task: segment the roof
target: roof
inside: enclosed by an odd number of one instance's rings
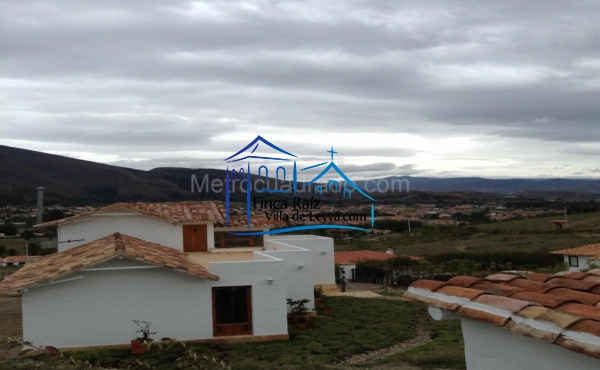
[[[567,255],[576,256],[584,256],[591,257],[595,259],[600,259],[600,242],[595,244],[591,244],[573,248],[558,250],[551,251],[550,253],[555,254]]]
[[[37,227],[44,227],[61,225],[83,219],[91,215],[108,211],[123,211],[139,213],[177,223],[200,223],[213,222],[218,227],[225,227],[226,223],[226,210],[223,202],[217,201],[189,201],[187,202],[172,202],[150,203],[143,202],[131,203],[116,203],[110,206],[102,207],[91,212],[82,213],[77,215],[59,220],[42,223],[34,226]],[[247,226],[245,217],[230,215],[229,227],[243,227]],[[251,226],[260,227],[266,227],[276,224],[275,222],[269,222],[263,217],[255,217],[253,216],[251,220]]]
[[[41,257],[31,262],[0,282],[0,294],[16,291],[29,287],[49,283],[57,279],[75,272],[84,268],[89,267],[120,257],[125,257],[152,265],[168,268],[180,272],[212,280],[219,280],[218,276],[210,274],[206,268],[188,260],[185,254],[174,249],[118,233],[108,236],[80,246],[72,248],[62,252]]]
[[[362,250],[358,251],[350,251],[334,252],[335,263],[341,265],[354,264],[357,262],[364,260],[385,260],[394,258],[399,256],[397,255],[381,252],[366,250]],[[419,259],[416,257],[408,257],[414,259]]]
[[[0,258],[0,262],[4,262],[11,263],[16,262],[20,263],[24,263],[28,261],[30,262],[38,258],[38,256],[8,256],[4,258]]]
[[[449,310],[460,316],[487,323],[515,333],[558,345],[576,352],[600,359],[600,268],[587,273],[577,272],[564,272],[553,275],[549,274],[531,273],[520,275],[497,274],[488,276],[484,279],[466,276],[458,276],[446,282],[428,280],[420,280],[412,284],[403,297],[443,309]]]

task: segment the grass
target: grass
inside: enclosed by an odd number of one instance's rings
[[[460,320],[454,320],[434,321],[429,319],[429,329],[432,333],[433,341],[426,344],[398,354],[392,355],[382,360],[368,364],[371,365],[377,365],[404,362],[426,369],[444,368],[459,369],[466,369],[466,364],[464,354],[464,344],[460,322]]]
[[[409,339],[413,336],[413,326],[419,317],[426,315],[426,308],[422,304],[397,300],[365,299],[346,297],[330,297],[329,301],[334,309],[334,316],[311,318],[316,328],[302,331],[293,326],[289,326],[290,340],[281,342],[220,345],[196,345],[198,352],[208,356],[214,356],[227,362],[232,368],[240,370],[267,369],[318,369],[342,360],[348,356],[388,347]],[[178,369],[174,360],[182,353],[180,348],[165,351],[155,350],[148,354],[137,357],[131,356],[128,350],[115,350],[85,351],[73,353],[75,358],[101,364],[108,367],[124,367],[134,363],[139,358],[146,361],[151,365],[156,365],[159,370]],[[11,361],[0,364],[0,370],[17,368],[18,362]],[[51,345],[50,342],[39,345]],[[50,362],[45,363],[50,366]]]
[[[364,249],[382,251],[389,247],[394,247],[396,254],[418,256],[438,254],[455,251],[494,252],[530,251],[549,250],[575,247],[597,242],[600,234],[600,212],[569,215],[569,226],[575,232],[556,232],[549,220],[562,218],[555,216],[475,225],[475,231],[470,231],[465,227],[462,233],[460,227],[453,226],[445,227],[431,227],[415,230],[412,235],[405,233],[396,233],[372,235],[354,239],[348,244],[342,244],[336,245],[336,251],[349,250],[359,250]]]

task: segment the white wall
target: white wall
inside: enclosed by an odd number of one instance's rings
[[[465,345],[465,353],[468,370],[529,370],[533,369],[556,370],[576,369],[581,370],[596,370],[600,368],[600,361],[587,356],[566,349],[557,345],[547,343],[511,332],[488,324],[465,318],[461,318],[462,329]]]
[[[570,266],[569,261],[569,256],[565,255],[564,258],[565,264],[566,262],[569,267],[568,271],[580,271],[584,269],[586,269],[590,267],[590,262],[596,264],[596,265],[600,265],[600,261],[596,260],[592,261],[590,261],[588,257],[584,256],[578,256],[578,265],[580,266],[574,267],[575,266]]]
[[[121,213],[121,215],[98,214],[90,216],[88,220],[70,223],[59,226],[58,241],[58,251],[60,252],[107,236],[117,232],[173,248],[182,251],[183,249],[183,230],[181,224],[172,224],[165,220],[134,213],[128,215]],[[84,240],[77,242],[66,243],[67,240],[78,240],[83,238]],[[209,231],[209,239],[213,236]]]
[[[231,286],[252,285],[253,335],[260,335],[287,334],[286,271],[285,261],[271,258],[258,252],[254,252],[255,259],[264,259],[256,261],[222,262],[213,262],[209,264],[209,271],[221,278],[218,282],[213,282],[212,286]],[[271,278],[273,283],[268,283]]]
[[[332,238],[308,235],[296,235],[292,236],[272,236],[269,242],[274,242],[283,243],[297,247],[307,249],[311,251],[313,263],[313,285],[319,285],[336,284],[335,279],[334,242]]]
[[[354,264],[350,265],[339,265],[341,266],[339,267],[344,269],[344,273],[343,276],[344,276],[346,280],[352,280],[352,270],[356,268],[356,265]]]
[[[283,260],[285,264],[286,293],[286,297],[294,300],[307,299],[311,301],[305,306],[310,309],[314,309],[313,259],[311,251],[304,249],[291,246],[270,240],[265,242],[265,250],[259,253]]]
[[[136,337],[134,319],[152,322],[151,329],[157,333],[153,338],[170,337],[182,340],[213,338],[211,288],[217,286],[252,285],[253,329],[255,335],[287,334],[285,291],[285,264],[281,261],[249,261],[233,263],[209,263],[209,270],[222,278],[216,282],[162,268],[102,271],[81,271],[68,276],[64,280],[83,275],[82,279],[28,289],[23,295],[23,339],[38,345],[49,345],[57,347],[73,347],[116,344],[126,344]],[[138,265],[146,266],[137,262],[124,259],[110,261],[94,268]],[[273,278],[273,284],[267,284],[268,278]]]

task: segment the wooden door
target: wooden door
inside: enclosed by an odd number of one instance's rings
[[[183,252],[207,252],[207,225],[183,225]]]

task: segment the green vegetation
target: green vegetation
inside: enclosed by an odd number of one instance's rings
[[[412,235],[405,231],[386,234],[356,234],[348,245],[339,240],[335,250],[359,250],[363,249],[381,251],[391,247],[395,248],[395,253],[399,255],[423,256],[453,252],[514,252],[547,251],[555,249],[570,248],[586,244],[597,242],[600,231],[600,213],[595,211],[590,213],[569,215],[569,231],[557,231],[549,220],[562,219],[557,216],[472,225],[462,223],[458,225],[439,225],[435,226],[427,225],[420,229],[412,228]]]
[[[375,362],[369,365],[387,364],[400,362],[404,362],[427,369],[441,368],[466,369],[464,353],[464,343],[462,335],[460,320],[433,321],[429,320],[429,330],[432,334],[433,341],[421,346],[388,357],[380,361]]]
[[[426,314],[426,309],[422,304],[397,300],[371,299],[363,299],[347,297],[329,297],[329,304],[335,309],[333,317],[322,317],[310,318],[315,328],[307,330],[299,330],[293,325],[289,326],[290,340],[281,342],[220,345],[194,345],[198,353],[223,360],[234,369],[240,370],[261,369],[317,369],[342,360],[348,356],[388,347],[413,337],[413,324]],[[106,349],[99,351],[84,351],[72,353],[75,358],[109,367],[125,367],[136,363],[138,358],[161,370],[178,369],[175,360],[184,352],[179,346],[168,350],[153,349],[149,353],[136,357],[130,355],[129,350]],[[19,360],[0,362],[0,370],[17,368]],[[48,361],[45,368],[57,368],[61,364]],[[157,336],[169,334],[159,332]],[[43,355],[40,360],[48,359]],[[52,345],[44,343],[39,345]]]

